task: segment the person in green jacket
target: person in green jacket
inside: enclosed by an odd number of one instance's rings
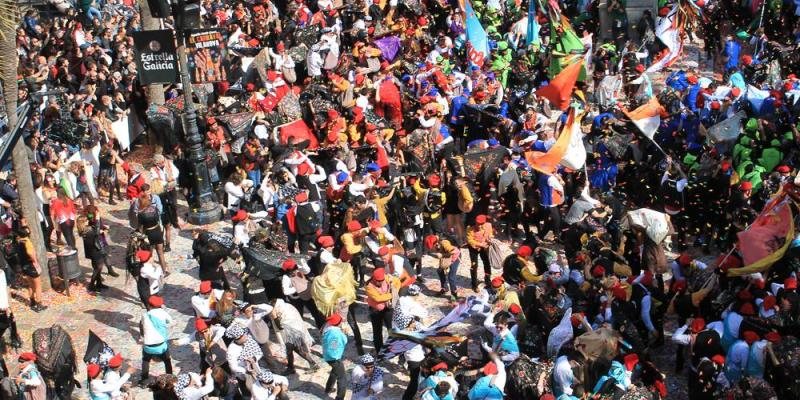
[[[499,42],[497,51],[493,56],[493,60],[491,65],[491,69],[500,76],[499,79],[504,88],[507,87],[507,81],[510,70],[512,58],[512,53],[506,41]]]
[[[773,139],[770,143],[769,147],[767,147],[762,151],[761,156],[758,160],[758,164],[763,167],[765,171],[773,171],[781,162],[783,158],[783,154],[780,149],[781,144],[779,140]]]

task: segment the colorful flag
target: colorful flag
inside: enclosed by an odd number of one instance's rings
[[[481,67],[488,58],[489,54],[488,35],[482,26],[472,7],[470,0],[463,0],[462,9],[465,15],[466,27],[467,50],[468,58],[471,64]]]
[[[652,140],[655,133],[660,125],[661,117],[666,117],[667,115],[666,110],[660,104],[657,97],[652,97],[647,103],[630,112],[623,109],[623,111],[628,118],[638,127],[645,136]]]
[[[758,114],[762,113],[762,109],[765,104],[765,100],[770,96],[770,92],[765,90],[758,89],[757,87],[748,84],[746,93],[745,94],[745,98],[747,99],[755,113]]]
[[[583,168],[586,162],[587,154],[583,141],[584,135],[582,131],[580,122],[584,114],[582,113],[576,116],[574,122],[567,127],[565,127],[570,129],[570,140],[565,153],[560,162],[560,164],[567,168],[574,170],[579,170]]]
[[[527,25],[526,47],[531,45],[532,43],[539,44],[539,36],[540,26],[537,21],[536,16],[537,16],[536,9],[536,0],[529,0],[528,18]]]
[[[394,60],[399,51],[401,46],[400,39],[396,36],[387,36],[374,41],[374,43],[380,50],[382,54],[383,58],[390,62]]]
[[[794,217],[791,208],[791,198],[785,193],[781,193],[771,200],[747,230],[738,233],[739,245],[745,267],[732,269],[727,272],[728,276],[741,276],[764,271],[781,258],[789,247],[795,234]]]
[[[556,172],[557,167],[567,153],[571,146],[572,142],[572,136],[575,131],[573,124],[579,125],[575,117],[575,109],[571,108],[569,112],[566,124],[562,130],[561,134],[553,145],[547,152],[543,154],[539,152],[526,152],[526,158],[530,166],[534,169],[543,173],[551,175]]]
[[[569,66],[559,73],[556,77],[552,79],[548,85],[536,90],[536,95],[547,99],[557,108],[563,111],[567,109],[569,105],[571,96],[577,80],[582,70],[583,62],[583,58]]]
[[[682,38],[683,40],[683,33],[678,23],[678,19],[679,13],[678,6],[676,3],[666,17],[660,17],[656,30],[656,37],[667,47],[659,58],[658,58],[647,68],[647,72],[657,72],[664,68],[669,66],[677,60],[681,54],[683,49]]]
[[[551,59],[548,71],[548,75],[551,79],[556,76],[572,62],[571,57],[577,54],[584,55],[586,50],[583,43],[574,30],[569,21],[566,17],[561,16],[558,24],[559,17],[555,17],[551,11],[551,19],[550,23],[551,37],[550,41],[553,45],[551,52]],[[577,78],[581,80],[585,78],[585,71],[581,70],[581,75]]]

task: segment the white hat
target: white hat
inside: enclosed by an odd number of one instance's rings
[[[548,271],[552,273],[561,272],[561,268],[557,263],[553,263],[549,265]]]

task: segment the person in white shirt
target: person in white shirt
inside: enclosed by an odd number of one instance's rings
[[[350,386],[352,391],[352,400],[375,400],[379,398],[383,390],[383,376],[385,372],[382,368],[376,367],[375,358],[368,353],[361,356],[358,361],[358,364],[353,367],[351,374]]]
[[[324,64],[324,61],[321,55],[321,44],[318,43],[313,45],[308,53],[306,62],[308,74],[310,76],[317,79],[322,76],[322,68]]]
[[[325,266],[334,263],[339,262],[338,258],[334,254],[334,248],[335,242],[332,236],[322,236],[318,239],[321,249],[319,255],[321,266],[321,271],[324,271]]]
[[[233,323],[227,328],[224,336],[232,340],[228,346],[227,359],[228,365],[232,373],[241,385],[245,385],[248,363],[253,361],[257,365],[259,360],[264,356],[260,346],[247,331],[248,330],[237,323]]]
[[[160,265],[151,262],[152,256],[152,252],[148,250],[139,250],[136,254],[138,259],[142,262],[142,266],[140,270],[140,276],[146,284],[148,291],[148,297],[159,293],[162,285],[163,271]]]
[[[12,382],[18,386],[20,392],[20,398],[28,400],[45,400],[47,397],[47,391],[46,386],[36,366],[36,361],[37,357],[34,353],[28,352],[19,354],[18,363],[19,373]]]
[[[197,374],[192,372],[179,374],[177,378],[177,381],[174,386],[174,392],[180,400],[202,400],[214,390],[214,380],[212,375],[212,371],[210,368],[205,370],[204,378],[202,378]]]
[[[254,366],[251,375],[255,378],[251,388],[252,400],[274,400],[279,398],[279,395],[284,394],[281,397],[287,398],[288,390],[288,379],[282,376],[276,375],[269,371],[265,370],[258,370],[258,366]]]
[[[191,298],[192,309],[193,308],[196,316],[207,320],[212,318],[217,315],[215,308],[217,298],[213,292],[211,281],[202,281],[200,285],[198,293]]]
[[[149,310],[145,312],[141,319],[140,324],[141,339],[143,345],[141,379],[139,383],[145,383],[149,377],[149,367],[150,361],[154,358],[159,358],[164,362],[166,373],[171,375],[172,371],[172,365],[169,350],[169,327],[173,321],[172,317],[162,308],[164,302],[162,298],[153,294],[148,300],[149,306]]]
[[[241,209],[236,212],[236,214],[232,217],[234,237],[234,242],[243,247],[248,247],[250,238],[251,227],[260,220],[268,217],[268,211],[261,211],[253,213],[249,213]]]
[[[403,396],[403,400],[410,400],[415,396],[418,390],[419,382],[419,378],[422,362],[425,358],[425,352],[422,344],[416,344],[404,353],[408,368],[410,381]],[[393,324],[395,328],[405,331],[417,331],[417,324],[413,317],[404,313],[398,309],[394,311]]]
[[[268,304],[246,304],[241,307],[242,312],[235,318],[235,323],[247,328],[254,339],[261,346],[263,353],[271,354],[270,348],[269,331],[269,325],[265,317],[269,316],[273,311],[273,307]]]
[[[253,181],[247,179],[243,179],[240,174],[232,174],[229,181],[225,183],[224,188],[227,195],[227,201],[226,206],[231,216],[239,209],[242,200],[245,196],[245,194],[249,189],[253,187]]]
[[[123,358],[120,354],[117,354],[108,361],[108,368],[104,376],[102,388],[104,388],[112,400],[125,400],[129,398],[128,394],[121,389],[129,380],[135,369],[131,367],[122,375],[120,374]],[[96,387],[93,381],[91,389],[94,393]]]
[[[122,393],[120,389],[129,379],[134,370],[133,368],[129,368],[123,376],[119,377],[118,373],[114,372],[115,377],[109,377],[111,371],[107,372],[104,378],[100,376],[101,368],[98,364],[89,364],[87,367],[87,375],[89,379],[89,384],[90,398],[96,400],[116,400],[127,399],[127,394]]]

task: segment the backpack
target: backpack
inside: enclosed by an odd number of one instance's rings
[[[298,233],[302,235],[308,235],[316,233],[319,228],[320,228],[316,213],[311,204],[303,204],[298,206],[295,212],[295,225]]]
[[[138,250],[145,249],[150,247],[147,236],[140,232],[134,231],[129,238],[127,246],[125,259],[126,263],[126,269],[130,275],[134,276],[136,280],[139,277],[142,264],[135,255]]]

